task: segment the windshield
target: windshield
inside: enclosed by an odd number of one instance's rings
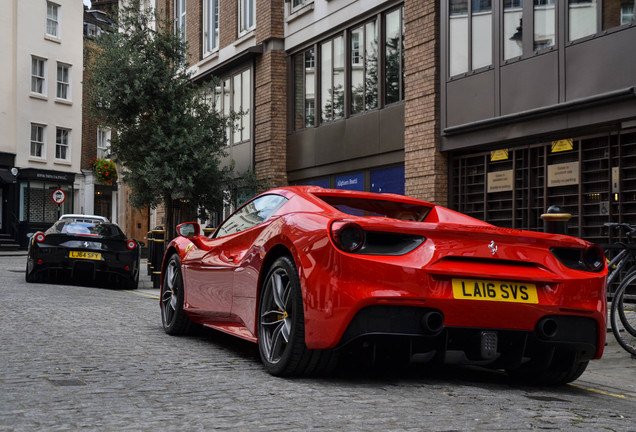
[[[69,220],[60,220],[47,230],[46,234],[61,234],[82,235],[107,238],[122,237],[126,237],[116,224],[109,223],[104,223],[96,221],[90,222],[85,222]]]

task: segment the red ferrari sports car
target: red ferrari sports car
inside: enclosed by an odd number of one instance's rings
[[[163,257],[160,304],[165,332],[175,335],[185,333],[195,322],[257,343],[263,363],[269,373],[279,376],[319,373],[332,368],[340,351],[363,347],[374,354],[386,347],[393,353],[403,353],[410,361],[481,365],[504,370],[517,379],[548,384],[563,384],[579,378],[590,360],[602,357],[606,331],[606,264],[601,248],[583,240],[567,236],[500,228],[437,205],[399,195],[369,193],[304,186],[280,188],[261,194],[238,209],[209,236],[203,236],[197,222],[178,225],[178,236],[170,242]]]

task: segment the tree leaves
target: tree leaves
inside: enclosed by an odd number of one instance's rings
[[[131,204],[136,207],[154,207],[169,200],[183,200],[202,213],[208,213],[223,206],[224,193],[231,189],[233,171],[231,166],[223,166],[221,162],[225,156],[226,131],[236,116],[225,117],[218,113],[203,94],[212,90],[191,81],[187,72],[186,45],[173,31],[172,22],[159,20],[152,9],[143,9],[141,0],[132,0],[120,6],[118,20],[119,31],[107,32],[86,50],[88,75],[85,85],[92,114],[101,124],[114,130],[110,152],[113,158],[123,166],[119,173],[131,190]]]

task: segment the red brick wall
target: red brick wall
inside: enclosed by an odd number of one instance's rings
[[[81,161],[80,168],[86,170],[90,169],[90,161],[96,156],[97,148],[97,121],[91,117],[88,107],[88,92],[84,91],[82,97],[83,108],[82,111],[82,138]],[[84,65],[83,82],[86,82],[90,72],[91,53],[94,48],[94,44],[89,40],[85,38],[84,47]]]
[[[235,0],[220,0],[219,9],[219,45],[221,49],[230,45],[238,38],[238,2]]]
[[[440,152],[440,125],[439,121],[440,105],[439,82],[439,2],[426,2],[415,0],[405,0],[405,7],[405,58],[406,86],[405,103],[405,191],[407,195],[444,205],[448,204],[448,168],[447,157]]]
[[[258,179],[268,182],[267,187],[287,186],[286,163],[286,59],[284,51],[268,51],[255,61],[255,132],[254,136],[255,150],[255,172]]]

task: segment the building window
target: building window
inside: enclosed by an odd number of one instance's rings
[[[58,38],[60,37],[59,18],[59,12],[60,6],[57,4],[51,2],[47,2],[47,11],[46,30],[46,34],[53,37]]]
[[[236,120],[233,136],[233,143],[237,143],[247,141],[250,139],[250,118],[251,84],[251,78],[250,71],[249,69],[233,76],[233,108],[235,112],[240,112],[240,116]]]
[[[239,0],[239,35],[242,35],[254,29],[255,23],[255,0]]]
[[[378,38],[377,19],[351,30],[351,113],[355,114],[378,107]]]
[[[569,40],[571,41],[597,33],[597,16],[598,12],[596,0],[568,0],[569,36]]]
[[[186,41],[186,0],[175,0],[174,5],[175,9],[175,33],[179,33],[182,40]]]
[[[635,21],[634,11],[635,5],[635,0],[604,0],[601,2],[602,14],[602,29],[606,30],[624,25],[629,25]]]
[[[492,65],[492,31],[493,25],[491,0],[465,0],[450,0],[449,4],[450,26],[450,76]]]
[[[312,47],[308,48],[292,57],[294,90],[293,109],[293,130],[316,126],[318,120],[322,123],[328,122],[382,107],[386,105],[404,100],[404,85],[405,81],[404,62],[404,8],[400,7],[374,19],[352,27],[347,33],[348,51],[345,46],[345,36],[341,33]]]
[[[219,41],[219,0],[205,0],[204,5],[204,48],[206,53],[212,52],[218,49]]]
[[[315,58],[315,51],[313,47],[293,57],[294,67],[294,92],[295,96],[294,103],[294,130],[315,126],[315,87],[316,83]]]
[[[31,123],[31,129],[30,152],[30,156],[33,157],[42,158],[44,154],[45,125]]]
[[[403,7],[387,14],[385,18],[385,32],[386,36],[385,45],[385,80],[386,84],[385,89],[385,103],[388,104],[404,100],[404,88],[405,78],[404,61],[405,57],[404,36],[404,11]]]
[[[492,65],[493,61],[493,49],[492,34],[493,30],[492,5],[491,0],[472,0],[472,30],[471,34],[472,46],[472,70]]]
[[[56,97],[60,99],[71,100],[70,87],[70,72],[71,68],[69,65],[58,63],[57,66],[57,82]]]
[[[503,23],[503,42],[504,60],[508,60],[514,58],[519,57],[523,54],[522,43],[522,21],[523,15],[522,4],[522,0],[504,0]]]
[[[96,154],[97,158],[107,158],[110,156],[109,152],[111,136],[111,131],[109,128],[97,127],[97,152]]]
[[[46,60],[41,58],[32,57],[32,71],[31,88],[31,92],[43,95],[46,93]]]
[[[55,155],[56,159],[63,160],[68,160],[69,153],[70,139],[70,130],[61,128],[56,128],[56,150]]]
[[[554,0],[534,0],[533,10],[534,18],[534,42],[533,47],[535,51],[554,46],[555,44],[556,21],[555,6]]]
[[[634,14],[635,8],[633,3],[631,4],[622,4],[621,6],[620,17],[620,25],[623,25],[633,23],[635,20],[635,12]]]
[[[296,9],[300,8],[310,1],[308,0],[292,0],[291,3],[292,11],[296,10]]]
[[[251,70],[247,69],[231,76],[219,82],[215,89],[214,102],[216,110],[225,116],[229,116],[233,112],[238,114],[233,129],[230,125],[226,131],[227,144],[230,145],[251,140],[251,97],[252,93],[251,76]]]
[[[344,117],[344,97],[345,57],[344,36],[339,36],[321,44],[320,55],[321,53],[321,99],[322,103],[321,112],[321,121],[324,122],[335,120]]]

